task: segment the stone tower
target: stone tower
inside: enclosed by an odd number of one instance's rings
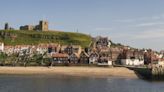
[[[48,31],[48,22],[46,21],[40,21],[39,24],[39,29],[43,31]]]
[[[5,27],[4,28],[5,30],[9,30],[9,24],[7,23],[5,23]]]

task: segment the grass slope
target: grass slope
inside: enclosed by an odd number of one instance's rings
[[[70,44],[81,45],[83,47],[88,47],[91,41],[91,37],[88,35],[80,33],[67,32],[51,31],[42,31],[44,32],[30,31],[14,30],[0,30],[0,41],[5,43],[5,45],[30,45],[34,44],[33,45],[41,43],[59,43],[65,45]]]

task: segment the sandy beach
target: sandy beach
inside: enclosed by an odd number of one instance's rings
[[[40,75],[38,74],[45,75],[51,75],[56,76],[60,75],[65,76],[71,76],[88,77],[115,77],[132,78],[137,78],[136,74],[134,73],[135,72],[126,68],[120,67],[109,68],[97,67],[48,67],[50,68],[46,67],[0,67],[0,74],[30,74],[28,75],[33,74]]]

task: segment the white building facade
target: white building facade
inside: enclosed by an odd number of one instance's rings
[[[0,42],[0,51],[2,51],[3,53],[4,49],[4,43]]]
[[[135,66],[144,65],[144,60],[134,59],[122,59],[121,62],[122,66],[123,65]]]

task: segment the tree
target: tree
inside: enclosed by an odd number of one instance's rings
[[[10,56],[12,65],[15,66],[18,62],[19,57],[19,53],[14,53]]]
[[[0,65],[4,65],[5,63],[6,57],[7,59],[7,54],[3,53],[5,52],[0,52]]]

